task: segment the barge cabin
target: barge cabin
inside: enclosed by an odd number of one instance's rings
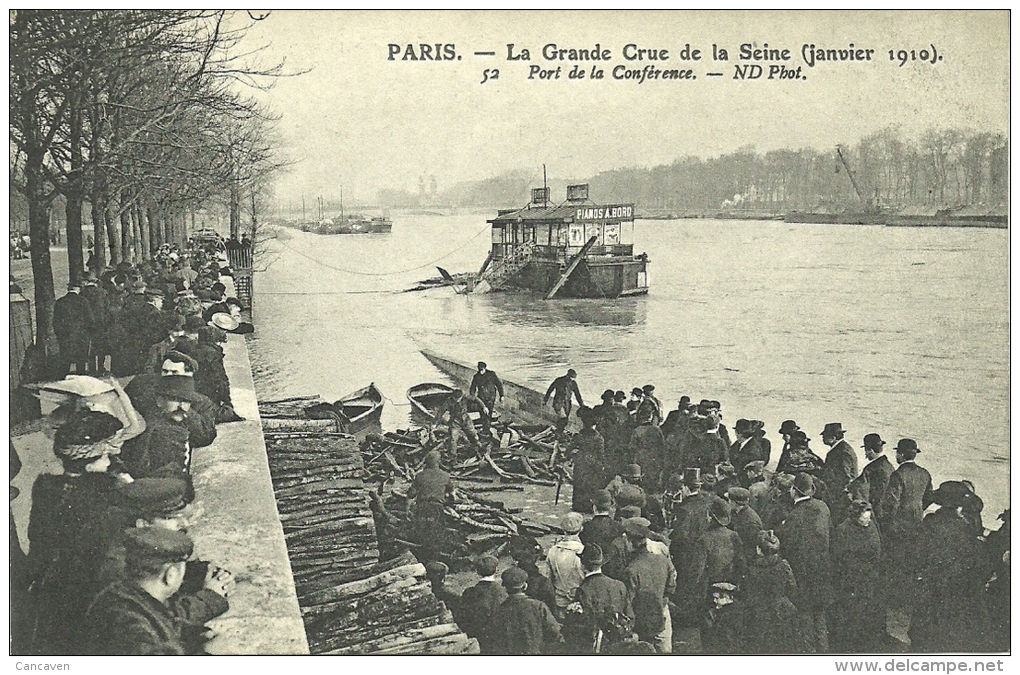
[[[613,298],[646,294],[648,290],[647,254],[633,255],[634,204],[598,204],[588,199],[588,184],[567,186],[567,202],[557,205],[549,203],[549,187],[532,189],[532,202],[524,208],[499,211],[498,216],[486,222],[491,224],[492,248],[480,275],[492,289],[517,288],[541,292],[548,299],[555,297],[588,298]]]

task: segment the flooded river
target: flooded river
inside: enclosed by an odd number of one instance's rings
[[[815,451],[825,456],[819,433],[826,422],[841,421],[863,464],[862,436],[876,431],[893,446],[899,437],[914,437],[922,450],[917,462],[930,469],[936,482],[969,477],[984,500],[986,526],[1009,504],[1008,231],[787,224],[780,222],[693,220],[636,222],[635,250],[649,253],[651,290],[647,297],[618,300],[553,300],[518,294],[458,296],[449,288],[416,293],[396,292],[436,273],[433,262],[453,272],[478,270],[489,248],[488,212],[444,216],[396,214],[391,235],[317,235],[284,228],[269,245],[271,265],[255,277],[255,335],[251,346],[260,398],[319,393],[331,400],[374,381],[388,398],[382,422],[387,429],[408,426],[407,387],[422,381],[447,381],[417,350],[426,346],[461,362],[485,361],[502,377],[543,390],[553,378],[573,366],[586,402],[596,403],[603,388],[626,389],[650,383],[670,410],[680,395],[720,400],[729,427],[739,416],[764,420],[778,459],[780,421],[792,417],[807,431]]]

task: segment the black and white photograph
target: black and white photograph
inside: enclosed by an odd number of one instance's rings
[[[480,663],[505,672],[535,666],[613,669],[632,663],[597,656],[677,655],[722,672],[765,667],[797,672],[1004,672],[1010,664],[1010,10],[355,10],[9,9],[10,476],[9,668],[137,672],[137,656],[427,656],[440,658],[346,662],[360,667],[469,669]],[[343,660],[189,660],[188,668],[345,668]]]

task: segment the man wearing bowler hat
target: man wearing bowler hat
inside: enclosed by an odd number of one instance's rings
[[[748,463],[759,460],[767,460],[762,447],[760,438],[756,435],[757,428],[751,420],[741,418],[736,421],[734,428],[737,438],[731,446],[729,452],[730,461],[734,468],[737,476],[742,476],[744,469]]]
[[[633,613],[624,583],[605,575],[601,570],[604,560],[602,548],[597,544],[588,544],[582,553],[581,560],[585,576],[576,593],[576,601],[580,607],[579,618],[576,611],[571,615],[576,617],[571,623],[581,629],[573,631],[575,635],[580,635],[583,639],[579,641],[577,652],[585,653],[600,652],[600,641],[604,628],[617,611],[633,620]]]
[[[876,513],[883,537],[883,554],[889,591],[886,595],[893,607],[902,607],[910,601],[909,595],[904,592],[915,567],[917,539],[925,509],[934,501],[931,475],[927,470],[916,464],[915,459],[920,450],[912,438],[900,438],[895,449],[898,466],[891,475],[881,503]]]
[[[821,434],[822,442],[831,448],[826,455],[821,478],[825,485],[825,493],[818,496],[829,506],[832,518],[836,525],[845,520],[846,512],[845,494],[847,486],[858,476],[858,465],[855,451],[844,439],[845,432],[840,422],[833,422],[825,425]]]
[[[134,528],[125,533],[126,556],[125,579],[110,585],[99,594],[89,609],[86,617],[88,636],[85,646],[86,653],[97,655],[182,655],[186,653],[181,637],[181,628],[167,604],[183,583],[186,562],[193,552],[193,541],[182,532],[160,528]]]
[[[807,473],[796,474],[791,490],[794,503],[785,520],[776,533],[783,544],[784,557],[789,563],[797,582],[797,593],[794,602],[810,622],[815,652],[822,653],[828,652],[828,632],[825,612],[831,601],[831,577],[829,544],[831,525],[830,512],[825,503],[815,498],[815,480]]]
[[[892,464],[884,453],[884,447],[886,443],[878,433],[870,433],[865,435],[862,446],[868,463],[863,467],[860,478],[867,481],[869,493],[868,500],[871,505],[881,505],[891,476],[894,471]]]

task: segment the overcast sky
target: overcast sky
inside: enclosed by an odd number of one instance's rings
[[[270,43],[266,58],[286,58],[288,68],[310,72],[280,81],[267,98],[281,118],[279,128],[289,155],[298,162],[278,183],[279,198],[337,197],[342,183],[346,197],[372,201],[379,187],[417,189],[419,175],[436,175],[440,191],[459,181],[481,179],[518,167],[540,173],[543,162],[557,178],[581,178],[613,167],[662,165],[684,155],[713,156],[750,144],[760,149],[829,147],[898,123],[913,136],[932,126],[1007,132],[1009,68],[1008,16],[1006,12],[676,12],[359,12],[275,11],[249,33],[252,44]],[[790,69],[803,65],[802,44],[845,50],[851,41],[858,48],[874,49],[871,62],[820,63],[802,70],[806,80],[734,81],[734,72],[741,43],[791,50]],[[543,60],[542,48],[551,42],[563,48],[610,49],[603,81],[566,79],[571,63]],[[389,44],[451,43],[461,60],[435,62],[387,60]],[[694,71],[695,81],[617,81],[612,78],[613,67],[639,68],[646,64]],[[889,49],[930,49],[933,43],[943,59],[935,65],[910,62],[904,67],[889,61]],[[621,51],[628,42],[644,49],[669,49],[669,61],[626,61]],[[565,66],[559,81],[528,80],[531,64],[547,67]],[[531,63],[506,61],[507,43],[531,50]],[[677,57],[686,43],[702,51],[702,61],[685,63]],[[711,61],[712,43],[729,50],[730,62]],[[484,68],[499,69],[499,79],[480,85]],[[476,51],[496,51],[496,57],[474,56]]]

